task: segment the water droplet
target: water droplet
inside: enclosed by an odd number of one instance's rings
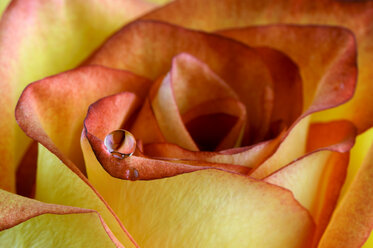
[[[139,178],[139,173],[135,168],[131,168],[131,166],[129,169],[125,170],[125,178],[129,179],[129,180],[133,181],[137,180],[138,176]]]
[[[110,152],[112,156],[116,158],[121,159],[131,156],[134,152],[136,148],[136,141],[133,135],[129,132],[125,130],[119,129],[114,131],[113,131],[106,136],[104,142],[106,149]]]

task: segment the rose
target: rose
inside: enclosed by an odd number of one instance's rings
[[[267,201],[276,204],[277,197],[281,197],[286,203],[290,203],[285,207],[277,209],[277,215],[279,211],[284,211],[284,216],[281,215],[274,218],[278,225],[283,226],[283,222],[287,218],[292,220],[304,220],[306,221],[310,219],[302,213],[305,211],[294,201],[285,190],[279,190],[279,187],[269,186],[260,182],[255,182],[247,178],[243,181],[241,176],[233,176],[232,174],[213,170],[192,172],[190,174],[182,174],[182,175],[168,179],[150,181],[145,183],[152,184],[146,187],[155,190],[157,187],[165,189],[165,187],[170,191],[170,185],[182,185],[181,180],[187,186],[176,191],[177,193],[174,194],[161,191],[155,191],[166,198],[165,201],[160,201],[160,199],[153,195],[151,197],[141,197],[142,194],[136,195],[137,192],[147,192],[141,191],[141,186],[146,182],[137,182],[135,183],[113,181],[114,180],[102,171],[99,171],[100,176],[95,178],[94,170],[100,170],[101,166],[98,166],[93,155],[88,148],[87,140],[83,139],[83,148],[85,148],[86,165],[88,166],[88,172],[90,179],[97,188],[105,196],[105,199],[114,206],[118,194],[111,194],[110,192],[104,190],[108,183],[114,183],[121,186],[120,187],[130,187],[136,185],[138,191],[132,190],[131,193],[135,195],[126,196],[129,203],[128,205],[132,205],[133,211],[124,213],[118,209],[115,209],[121,219],[124,219],[126,226],[129,226],[130,233],[136,235],[135,238],[140,244],[157,245],[159,242],[167,240],[167,242],[182,242],[181,236],[188,233],[185,230],[190,230],[191,227],[178,226],[180,228],[179,232],[175,233],[176,241],[166,237],[163,240],[160,238],[159,239],[149,238],[147,242],[147,235],[151,235],[151,233],[156,233],[154,230],[148,230],[147,228],[153,228],[158,227],[146,222],[156,222],[158,225],[175,225],[175,223],[167,223],[171,216],[176,218],[181,218],[183,213],[184,217],[190,208],[182,208],[182,204],[174,199],[179,196],[182,196],[187,199],[186,202],[190,203],[189,199],[196,200],[196,198],[189,198],[186,189],[190,190],[192,181],[196,185],[199,185],[198,192],[198,197],[204,197],[204,201],[198,203],[205,204],[205,206],[196,205],[193,206],[193,210],[198,212],[196,214],[199,215],[201,219],[198,219],[198,222],[195,223],[200,227],[203,226],[206,231],[204,233],[209,233],[208,228],[216,228],[214,235],[225,230],[222,227],[218,228],[210,223],[206,223],[205,226],[202,225],[207,221],[216,221],[216,219],[220,220],[220,224],[224,223],[222,216],[211,216],[211,212],[208,215],[201,211],[206,211],[206,206],[214,207],[218,205],[223,215],[229,213],[227,205],[230,207],[236,207],[234,212],[236,215],[240,208],[247,211],[247,204],[237,204],[244,199],[252,203],[253,201],[260,206],[264,205],[265,208],[268,204]],[[92,91],[87,90],[87,92],[78,93],[76,90],[76,85],[73,87],[72,84],[74,81],[79,81],[81,86],[86,85],[88,88],[88,83],[92,84],[91,87],[98,87],[102,83],[106,83],[107,85],[105,89],[114,92],[117,90],[120,91],[122,86],[125,90],[128,90],[128,81],[141,80],[145,85],[147,80],[126,73],[98,67],[85,67],[43,81],[32,85],[25,92],[18,106],[18,120],[27,133],[51,150],[86,182],[85,180],[72,164],[72,161],[79,165],[79,156],[76,156],[74,152],[69,151],[71,149],[70,144],[66,144],[66,137],[70,137],[70,135],[62,137],[57,135],[63,129],[66,129],[66,126],[71,125],[72,133],[76,129],[73,117],[77,116],[73,108],[67,108],[61,105],[63,99],[65,104],[71,104],[72,107],[74,103],[79,105],[88,105],[92,101],[88,98],[98,98],[104,94],[102,91],[98,92],[94,89]],[[116,236],[121,242],[126,243],[126,238],[120,228],[118,228],[118,224],[108,210],[105,210],[105,207],[96,195],[89,190],[90,188],[74,174],[73,174],[63,166],[42,147],[39,155],[40,163],[38,169],[38,187],[36,193],[37,198],[44,201],[95,209],[99,211],[112,231],[115,232]],[[317,72],[322,72],[323,77],[326,78],[327,83],[324,84],[326,89],[319,85],[319,92],[321,92],[321,102],[313,101],[320,104],[318,106],[310,105],[317,109],[320,105],[323,107],[343,102],[346,99],[349,99],[351,91],[345,89],[352,86],[348,84],[353,70],[349,70],[355,68],[348,63],[350,58],[353,62],[354,56],[348,48],[351,47],[349,43],[352,40],[348,38],[351,36],[345,33],[349,33],[338,29],[319,28],[328,34],[328,38],[333,32],[329,33],[331,30],[337,32],[338,41],[344,45],[348,45],[339,49],[334,47],[334,51],[341,51],[342,55],[330,64],[333,65],[329,68],[326,73],[323,70],[324,68]],[[91,139],[88,139],[101,163],[112,174],[114,174],[117,167],[111,168],[113,160],[107,152],[99,146],[103,143],[95,142],[95,136],[99,136],[108,133],[106,131],[111,130],[109,125],[115,125],[116,121],[121,121],[118,118],[123,118],[123,116],[118,116],[117,114],[112,114],[120,110],[125,112],[123,109],[125,106],[130,107],[137,103],[134,101],[132,94],[124,93],[98,101],[95,105],[92,105],[89,115],[86,120],[86,134],[91,135]],[[303,161],[307,161],[307,159],[322,159],[325,156],[331,158],[328,160],[328,166],[344,165],[334,163],[334,160],[345,161],[345,154],[340,154],[339,152],[346,152],[351,139],[347,139],[347,141],[343,141],[343,138],[350,138],[352,129],[348,122],[339,121],[323,125],[322,124],[312,125],[310,131],[311,133],[309,136],[313,138],[308,141],[309,151],[319,148],[325,148],[306,156],[298,161],[299,166],[288,166],[287,168],[306,167],[309,164]],[[358,216],[363,219],[359,221],[364,221],[364,218],[369,216],[369,205],[365,205],[367,207],[361,208],[362,205],[359,203],[354,205],[358,197],[361,197],[362,189],[366,188],[364,183],[369,184],[369,179],[357,179],[354,187],[352,187],[338,211],[335,212],[334,218],[330,223],[331,228],[326,230],[320,245],[328,245],[328,242],[335,242],[334,239],[327,238],[334,235],[335,231],[338,230],[340,223],[343,223],[343,218],[349,214],[354,213],[354,209],[357,208],[363,212]],[[93,212],[79,209],[63,209],[62,207],[47,206],[39,203],[32,202],[32,204],[26,201],[26,204],[31,205],[32,207],[29,209],[37,209],[38,211],[30,211],[27,216],[21,216],[21,220],[18,218],[10,219],[16,222],[9,221],[8,226],[41,213],[49,212],[49,213],[80,213],[85,216],[93,215],[89,220],[93,222],[95,219]],[[312,213],[318,226],[325,226],[328,217],[323,217],[329,215],[331,210],[333,210],[333,202],[336,198],[335,194],[338,193],[339,188],[325,191],[331,195],[331,198],[323,196],[330,201],[320,208],[323,210],[321,214],[316,211]],[[151,210],[154,206],[145,204],[137,204],[141,206],[135,206],[137,202],[133,201],[137,198],[151,201],[160,201],[159,206],[170,207],[171,204],[179,203],[177,206],[177,211],[172,211],[162,214],[156,211],[157,214],[149,214],[149,212],[145,211],[141,213],[141,216],[138,216],[138,212],[140,207],[143,210]],[[330,83],[333,83],[336,72],[346,72],[344,77],[338,77],[338,84],[340,80],[345,83],[343,84],[343,89],[340,92],[346,92],[346,95],[343,95],[344,98],[340,99],[335,97],[327,98],[323,93],[323,90],[327,90],[331,86]],[[285,182],[281,179],[281,172],[266,181],[292,189],[297,200],[303,203],[312,199],[301,199],[300,195],[297,195],[297,189],[283,184],[290,181]],[[301,237],[295,240],[293,236],[291,238],[292,243],[285,243],[287,247],[297,244],[297,242],[304,242],[310,231],[308,225],[309,222],[301,223],[301,228],[304,228],[300,231]],[[359,245],[365,237],[366,233],[369,233],[370,221],[368,220],[365,227],[361,229],[355,229],[353,233],[360,234],[364,237],[348,238],[348,242],[358,243]],[[281,155],[284,155],[288,148],[294,148],[294,146],[290,146],[286,143],[286,140],[291,140],[290,138],[292,135],[289,134],[275,154],[271,158],[275,158],[281,161]],[[274,232],[267,242],[275,242],[276,245],[282,244],[280,242],[288,242],[283,240],[286,239],[286,233],[292,231],[290,226],[287,230],[282,231],[278,237]],[[371,119],[369,117],[364,120],[356,117],[342,115],[343,117],[348,117],[354,121],[362,130],[370,125],[368,124]],[[338,129],[337,135],[334,137],[328,136],[322,141],[317,135],[317,131],[327,130],[330,133],[330,128]],[[220,202],[223,197],[228,197],[234,189],[236,194],[247,194],[246,192],[240,192],[247,188],[247,191],[250,191],[250,196],[238,196],[233,199],[229,198],[232,202],[231,204],[227,204],[226,202]],[[53,181],[58,179],[61,173],[65,176],[60,178],[70,178],[68,183],[76,183],[74,191],[67,190],[66,182],[58,182],[57,184]],[[167,161],[168,163],[165,168],[175,168],[183,173],[186,169],[194,170],[195,166],[184,166],[181,168],[176,164]],[[332,174],[325,173],[334,179],[327,178],[327,185],[333,185],[334,183],[340,186],[339,180],[343,179],[343,175],[335,180],[334,177],[337,177],[335,171]],[[271,216],[270,213],[274,213],[271,207],[258,211],[255,208],[247,213],[265,214],[263,216],[268,217]],[[305,125],[307,124],[304,118],[292,130],[300,130],[301,132],[307,129],[299,124]],[[128,161],[134,161],[135,165],[144,165],[141,160],[123,160],[120,166],[124,166],[126,169]],[[230,228],[241,227],[238,224],[232,225],[232,222],[237,218],[235,215],[232,215],[227,219]],[[115,36],[101,51],[109,50],[115,45]],[[275,56],[276,52],[272,50],[259,50],[267,56],[263,56],[264,61],[267,58],[269,52],[270,55]],[[232,240],[230,242],[239,242],[237,245],[242,245],[244,241],[238,239],[239,233],[235,232]],[[256,223],[256,226],[262,228],[270,223],[267,219],[257,219],[262,221],[260,224]],[[180,153],[180,149],[166,146],[167,151],[172,152],[174,157],[175,153]],[[351,103],[355,109],[357,105],[364,103],[364,93],[358,97],[358,104],[355,105]],[[146,172],[151,172],[151,168],[141,171],[141,167],[134,167],[139,170],[139,176],[144,176]],[[48,118],[58,113],[65,118],[57,118],[57,123]],[[235,155],[225,155],[212,159],[231,159],[235,157]],[[73,97],[66,103],[66,97],[71,95],[72,92],[75,92],[75,97],[82,97],[84,95],[84,98],[76,99]],[[156,163],[158,171],[157,172],[167,173],[167,170],[158,170],[162,166],[162,163],[158,161]],[[79,242],[84,242],[87,239],[93,239],[84,235],[79,235]],[[63,226],[56,225],[62,237],[65,234]],[[245,220],[254,220],[244,215],[245,211],[241,211],[240,217]],[[206,185],[206,181],[211,184],[213,182],[216,189],[212,192],[209,190],[211,186]],[[318,237],[323,231],[322,228],[316,228],[316,235],[313,237]],[[110,123],[105,123],[101,112],[106,112],[105,118],[110,119]],[[215,201],[220,199],[219,204],[207,201],[207,198],[213,198]],[[88,202],[82,202],[80,198],[83,193],[88,200]],[[149,25],[149,23],[146,24],[133,24],[132,27],[144,27],[143,25]],[[86,221],[91,224],[87,226],[95,230],[98,226]],[[297,177],[297,185],[299,187],[302,181],[300,176]],[[157,146],[151,146],[151,152],[157,152]],[[208,239],[194,239],[199,242],[209,242]],[[177,7],[179,3],[176,3],[165,8],[174,8]],[[223,169],[229,169],[230,170],[239,168],[241,170],[241,167],[225,167]],[[224,183],[229,182],[229,188],[218,188],[224,186]],[[54,195],[56,192],[65,193],[64,197],[60,197],[60,195]],[[207,159],[198,153],[196,156],[198,159]],[[370,174],[362,172],[359,177],[365,177]],[[206,197],[206,192],[215,195],[215,197]],[[292,210],[295,210],[292,216],[288,211],[291,205]],[[175,155],[186,156],[183,152],[188,152],[181,149],[181,154]],[[289,34],[292,28],[286,27],[285,30]],[[163,27],[172,27],[164,24],[155,24]],[[368,166],[361,169],[368,172],[370,168]],[[100,58],[100,52],[95,55],[94,59]],[[254,197],[255,194],[262,194],[261,198]],[[59,85],[59,88],[55,85],[62,81],[64,85]],[[256,242],[263,242],[263,239],[254,239]],[[339,236],[336,242],[340,242],[343,237]],[[115,63],[115,58],[111,58],[109,62]],[[176,27],[179,32],[193,33],[189,31],[181,31]],[[123,85],[118,85],[118,80],[123,81]],[[365,109],[368,113],[370,105],[367,105]],[[105,241],[104,237],[98,238],[101,242]],[[265,30],[256,30],[257,33],[265,32]],[[213,166],[221,167],[224,165],[214,164]],[[316,28],[315,33],[323,32]],[[294,158],[298,158],[299,154],[292,155]],[[344,215],[348,208],[351,212]],[[365,83],[365,87],[370,87],[369,83]],[[369,197],[363,195],[369,203]],[[13,233],[10,231],[6,234],[11,236]],[[302,27],[302,31],[308,29],[307,27]],[[71,236],[70,240],[78,241]],[[156,15],[160,15],[159,12],[152,13]],[[118,105],[112,105],[114,100]],[[271,197],[266,197],[268,191]],[[216,209],[210,209],[214,214]],[[323,218],[316,219],[317,216],[322,216]],[[41,227],[43,222],[38,220]],[[237,47],[234,42],[229,43]],[[189,158],[193,154],[187,153]],[[282,173],[289,176],[289,172]],[[172,15],[169,16],[169,20],[172,20]],[[227,239],[219,242],[228,242]],[[234,243],[229,243],[231,246],[235,246]],[[182,63],[185,56],[180,59]],[[343,206],[352,204],[347,208]],[[162,29],[159,27],[157,29],[159,32]],[[271,58],[279,58],[280,55]],[[343,168],[341,168],[341,174],[343,174]],[[156,216],[157,220],[151,219]],[[114,111],[117,106],[119,110]],[[350,219],[354,221],[359,218]],[[325,103],[325,100],[332,100]],[[139,229],[146,229],[140,232]],[[136,36],[129,35],[130,38]],[[155,93],[155,98],[157,97],[157,92]],[[38,104],[38,100],[43,104]],[[94,117],[98,115],[100,119]],[[337,115],[337,119],[342,117]],[[253,186],[258,186],[253,190]],[[346,225],[342,225],[345,230]],[[285,159],[293,160],[288,157]],[[188,240],[189,245],[192,241]],[[249,29],[244,31],[253,31]],[[134,51],[143,51],[143,50],[134,50]],[[201,218],[207,215],[207,218]],[[271,74],[271,76],[279,74]],[[110,87],[108,85],[112,85],[113,88]],[[108,104],[110,108],[106,108]],[[187,161],[183,161],[186,165]],[[52,191],[50,187],[53,185]],[[161,222],[162,218],[166,218]],[[299,224],[298,221],[293,222]],[[275,223],[271,223],[272,227]],[[234,32],[229,34],[234,35]],[[341,40],[347,43],[340,42]],[[193,218],[188,218],[189,221]],[[48,190],[44,189],[46,186]],[[126,103],[122,106],[119,105]],[[122,208],[125,204],[121,205]],[[156,65],[162,65],[158,63]],[[136,89],[130,89],[136,91]],[[96,124],[100,129],[96,127]],[[337,144],[333,146],[331,144]],[[108,164],[107,160],[110,160]],[[270,162],[266,162],[268,165]],[[159,230],[162,230],[160,226]],[[199,234],[203,232],[197,232]],[[333,84],[332,87],[336,86]],[[322,44],[325,44],[325,41]],[[297,172],[297,169],[294,169]],[[304,170],[301,170],[304,173]]]

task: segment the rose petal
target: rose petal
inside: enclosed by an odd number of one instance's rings
[[[145,144],[157,142],[165,142],[166,140],[161,131],[158,124],[148,98],[146,98],[143,103],[142,107],[133,124],[130,129],[131,133],[138,139],[142,141]]]
[[[0,88],[2,93],[0,100],[0,115],[3,120],[8,120],[0,124],[0,149],[2,158],[0,162],[0,168],[2,172],[0,178],[0,187],[11,191],[15,191],[15,174],[16,168],[30,141],[18,127],[14,119],[14,110],[18,99],[22,91],[28,83],[76,66],[87,56],[109,35],[126,22],[154,6],[154,5],[134,0],[120,1],[83,0],[73,1],[67,1],[53,0],[49,1],[33,0],[13,0],[1,18],[0,29]],[[9,1],[1,0],[1,6]]]
[[[341,193],[341,200],[347,191],[348,192],[350,186],[356,175],[364,160],[364,159],[368,153],[371,143],[373,139],[373,127],[362,134],[358,135],[354,146],[351,150],[351,154],[350,163],[348,168],[348,172],[346,180]]]
[[[44,147],[39,144],[39,152],[37,174],[37,183],[35,199],[45,202],[64,205],[72,206],[89,209],[97,211],[115,236],[125,247],[138,247],[123,225],[118,219],[111,208],[107,204],[92,186],[88,183],[86,179],[83,179],[72,171],[55,156]]]
[[[336,209],[328,226],[320,242],[319,246],[320,248],[345,246],[347,247],[356,248],[361,247],[368,238],[373,228],[373,213],[372,209],[373,201],[373,196],[372,192],[373,186],[373,146],[372,146],[362,166],[341,202]]]
[[[276,50],[265,47],[256,47],[255,49],[262,57],[264,61],[270,69],[271,75],[273,79],[273,109],[271,113],[270,126],[262,133],[267,133],[266,139],[276,137],[281,130],[282,127],[290,127],[301,114],[303,110],[302,79],[297,65],[286,55]]]
[[[57,245],[64,246],[114,247],[122,247],[118,241],[98,213],[92,210],[78,208],[66,206],[49,204],[26,198],[0,190],[0,244],[4,247],[12,247],[25,246],[29,247],[36,246],[49,247]]]
[[[47,147],[64,161],[68,159],[75,163],[83,171],[85,170],[83,159],[80,148],[80,137],[84,118],[89,105],[93,102],[101,97],[126,90],[136,92],[140,97],[144,97],[150,85],[150,81],[128,72],[110,69],[98,66],[83,67],[41,80],[28,86],[25,90],[20,98],[16,111],[16,118],[20,126],[25,132],[30,137],[41,143]]]
[[[151,100],[152,108],[160,128],[167,141],[181,146],[190,150],[198,150],[197,144],[188,131],[182,117],[185,113],[198,105],[206,102],[223,98],[230,98],[237,99],[238,97],[231,88],[214,73],[210,69],[207,65],[188,54],[183,53],[174,57],[170,71],[162,80],[159,84],[155,84],[152,89]]]
[[[289,189],[303,206],[309,210],[317,226],[312,247],[317,244],[328,223],[339,197],[340,190],[344,182],[347,171],[349,159],[349,150],[353,144],[356,131],[354,126],[350,123],[346,121],[338,121],[338,122],[314,124],[310,125],[309,137],[313,137],[308,141],[308,150],[314,151],[282,168],[264,179],[267,182]]]
[[[280,140],[280,145],[275,148],[275,149],[264,162],[258,165],[251,172],[250,176],[256,178],[261,179],[265,177],[289,163],[294,160],[304,155],[306,151],[306,146],[308,130],[310,117],[305,117],[297,122],[287,131],[282,136]]]
[[[250,134],[254,134],[262,129],[262,124],[267,122],[270,116],[264,106],[263,102],[266,102],[268,97],[268,89],[272,89],[272,78],[267,66],[262,60],[255,50],[220,36],[188,30],[168,24],[151,21],[138,21],[126,26],[104,44],[86,63],[95,64],[99,64],[114,68],[125,69],[154,80],[166,74],[171,66],[172,58],[177,55],[183,52],[188,53],[205,63],[237,93],[241,101],[245,105],[250,117]],[[164,46],[170,42],[172,41],[173,46]]]
[[[86,163],[95,173],[90,175],[90,179],[97,189],[101,192],[123,221],[131,234],[141,247],[163,247],[165,243],[171,247],[214,247],[221,246],[238,247],[242,246],[269,247],[274,246],[301,247],[309,241],[308,235],[312,235],[313,226],[311,218],[298,204],[287,191],[281,188],[245,177],[215,170],[204,170],[156,180],[144,181],[125,181],[114,178],[107,174],[98,161],[89,145],[82,144]],[[113,188],[121,194],[113,193]],[[281,232],[273,231],[281,229]],[[283,229],[284,224],[287,228]]]
[[[235,148],[218,152],[208,152],[204,151],[198,152],[191,151],[170,143],[153,143],[144,146],[144,153],[152,157],[174,158],[184,160],[189,160],[204,161],[212,163],[231,164],[244,166],[250,168],[254,168],[260,164],[272,154],[276,149],[284,136],[285,132],[283,132],[274,139],[264,142],[258,144],[253,146],[247,147]]]
[[[253,27],[223,31],[220,33],[243,42],[251,46],[269,46],[281,50],[291,57],[297,64],[301,70],[301,74],[303,81],[303,85],[305,105],[304,108],[307,114],[313,112],[336,106],[346,101],[351,98],[355,88],[356,72],[356,46],[353,34],[345,29],[339,28],[313,27],[308,27],[284,25],[285,26],[277,25],[278,26],[258,27]],[[338,46],[335,45],[337,40]]]

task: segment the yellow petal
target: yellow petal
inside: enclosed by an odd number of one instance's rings
[[[0,2],[0,17],[1,17],[4,11],[10,2],[12,0],[4,0]]]
[[[66,206],[42,203],[32,199],[26,198],[1,190],[0,191],[0,246],[3,247],[111,247],[120,246],[120,244],[106,225],[99,214],[92,210],[78,208]]]
[[[373,213],[372,209],[373,203],[373,147],[372,145],[361,167],[342,200],[336,209],[328,226],[319,244],[319,248],[346,247],[356,248],[361,247],[363,243],[367,240],[372,230],[373,224]]]
[[[1,94],[0,101],[0,119],[8,121],[0,123],[0,149],[1,153],[0,170],[2,171],[0,179],[0,187],[14,192],[15,184],[14,180],[16,167],[28,146],[30,141],[19,128],[14,119],[14,110],[18,99],[25,86],[31,82],[77,66],[106,38],[122,25],[137,16],[154,7],[154,5],[134,0],[118,1],[85,0],[73,1],[63,1],[55,0],[47,1],[33,0],[25,1],[20,0],[12,2],[3,14],[0,24],[0,90]]]
[[[364,160],[364,159],[368,153],[371,143],[373,139],[373,127],[365,132],[356,137],[356,141],[354,146],[351,150],[351,154],[346,181],[342,189],[341,194],[341,200],[343,197],[347,192],[358,171],[362,164]]]
[[[37,182],[35,199],[45,202],[79,207],[96,210],[100,214],[116,237],[125,247],[136,247],[124,227],[111,210],[97,193],[94,188],[85,182],[65,165],[54,155],[43,146],[39,145],[39,152],[37,174]]]
[[[82,139],[82,146],[90,180],[109,203],[127,228],[138,244],[142,247],[207,247],[302,247],[310,241],[309,239],[313,232],[312,220],[306,211],[296,202],[288,191],[273,185],[251,179],[247,177],[216,170],[204,170],[161,179],[144,181],[126,181],[111,177],[98,162],[87,140]]]

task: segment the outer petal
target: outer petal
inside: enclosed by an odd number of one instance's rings
[[[373,127],[362,134],[358,135],[354,146],[351,150],[351,156],[350,163],[348,169],[348,173],[345,184],[344,185],[341,194],[344,195],[348,192],[349,188],[357,173],[363,163],[364,160],[367,155],[373,139]]]
[[[371,66],[373,55],[372,50],[373,30],[371,25],[373,17],[373,2],[369,1],[345,1],[329,0],[314,2],[316,1],[296,0],[272,1],[268,0],[260,1],[250,0],[246,1],[236,0],[223,0],[217,2],[213,0],[202,1],[196,0],[184,1],[180,0],[174,2],[143,17],[143,19],[153,19],[160,20],[186,27],[211,31],[214,30],[259,25],[285,23],[312,24],[327,25],[337,25],[346,27],[352,30],[357,38],[359,58],[358,62],[359,66],[359,82],[353,100],[336,109],[330,110],[316,119],[321,120],[329,120],[338,119],[342,116],[352,121],[357,125],[360,132],[372,126],[373,105],[371,103],[371,93],[373,90],[373,84],[371,84],[373,73]],[[307,48],[302,50],[306,52]]]
[[[331,220],[320,242],[319,247],[321,248],[334,247],[347,247],[356,248],[361,247],[369,236],[373,228],[373,213],[372,209],[373,203],[373,153],[373,146],[372,146],[363,164],[351,185],[348,191],[335,211]]]
[[[47,204],[26,198],[0,190],[0,243],[2,247],[83,247],[122,247],[118,241],[112,233],[107,227],[100,215],[96,211],[66,206]]]
[[[78,207],[96,210],[102,217],[112,232],[122,245],[126,247],[138,247],[111,209],[93,187],[73,172],[54,155],[41,145],[39,145],[39,151],[37,175],[37,181],[35,199],[45,202],[65,205]]]
[[[313,225],[309,215],[298,204],[287,190],[242,176],[215,170],[204,170],[161,179],[145,181],[125,181],[114,178],[107,174],[98,162],[88,144],[83,142],[83,148],[86,163],[95,173],[89,178],[104,196],[123,221],[131,234],[141,247],[206,247],[302,247],[310,241],[308,235],[312,234]],[[113,194],[113,188],[121,194]]]
[[[268,46],[282,51],[295,61],[300,69],[303,85],[304,111],[311,112],[317,111],[336,106],[346,101],[351,98],[354,92],[357,75],[356,56],[356,46],[353,34],[344,28],[315,26],[275,25],[276,26],[258,27],[251,27],[239,29],[227,30],[219,32],[223,35],[233,38],[251,46]]]
[[[25,150],[30,142],[14,122],[14,109],[21,92],[28,83],[76,66],[88,55],[109,35],[126,22],[154,6],[136,0],[116,1],[88,0],[68,1],[53,0],[49,1],[35,0],[13,0],[1,18],[0,29],[0,88],[1,92],[0,103],[0,114],[2,121],[0,125],[0,134],[2,138],[0,142],[0,151],[2,158],[0,164],[0,187],[13,191],[15,187],[15,170]],[[2,5],[5,0],[1,0]]]
[[[355,177],[362,165],[364,160],[368,154],[373,138],[373,127],[357,137],[355,144],[351,151],[351,155],[350,162],[348,168],[348,172],[346,180],[341,192],[341,196],[339,199],[339,204],[349,190],[352,182],[353,182]],[[371,232],[371,235],[363,246],[363,248],[373,248],[373,236]]]
[[[329,221],[332,213],[336,206],[340,191],[345,179],[349,158],[349,150],[353,144],[356,131],[354,126],[350,123],[346,121],[335,121],[337,122],[312,124],[310,127],[309,136],[308,149],[314,151],[291,163],[264,179],[266,181],[288,189],[293,193],[295,197],[303,206],[309,210],[316,223],[317,227],[312,247],[316,246]]]

